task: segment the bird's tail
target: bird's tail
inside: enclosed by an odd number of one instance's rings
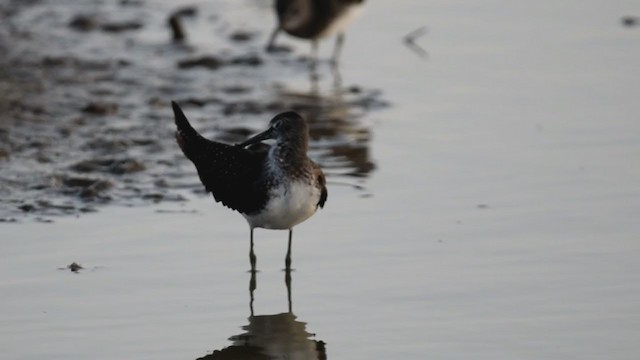
[[[188,120],[179,106],[176,102],[172,101],[172,105],[174,113],[177,130],[175,135],[177,142],[187,157],[191,158],[191,153],[190,149],[194,147],[198,143],[202,141],[203,139],[190,124]]]

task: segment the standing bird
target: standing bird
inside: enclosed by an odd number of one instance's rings
[[[365,0],[276,0],[275,7],[278,23],[269,40],[266,51],[273,51],[275,47],[274,42],[279,32],[283,30],[292,36],[312,40],[312,58],[314,62],[317,56],[318,39],[337,34],[334,50],[331,60],[334,65],[337,63],[344,40],[344,30],[355,18],[360,11]]]
[[[186,157],[194,163],[200,178],[207,191],[212,193],[215,200],[232,209],[241,213],[250,225],[250,254],[251,270],[255,271],[256,257],[253,250],[253,228],[259,228],[289,230],[288,247],[285,263],[286,269],[290,269],[291,257],[292,228],[312,216],[319,207],[323,207],[327,198],[327,193],[325,177],[320,167],[307,157],[309,135],[306,121],[295,112],[285,112],[277,115],[270,121],[268,129],[238,145],[231,145],[207,140],[194,130],[179,106],[172,102],[177,127],[176,140]],[[274,138],[276,144],[268,145],[261,141]]]

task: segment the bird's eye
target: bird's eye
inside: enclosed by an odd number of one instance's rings
[[[275,129],[279,128],[280,127],[282,122],[281,121],[277,121],[273,123],[272,127]]]

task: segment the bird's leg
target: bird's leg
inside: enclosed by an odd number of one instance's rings
[[[345,36],[344,33],[339,33],[336,38],[334,49],[331,60],[331,64],[333,67],[337,67],[338,63],[339,56],[340,56],[344,41]]]
[[[255,272],[256,270],[256,256],[254,252],[254,248],[253,233],[254,229],[252,227],[250,230],[250,254],[249,254],[251,266],[251,272]]]
[[[275,28],[271,35],[268,43],[266,49],[267,52],[270,52],[275,50],[275,44],[274,46],[275,40],[276,38],[281,29],[279,26]]]
[[[289,229],[288,248],[286,257],[285,262],[285,271],[290,271],[291,269],[291,255],[292,235],[292,229]]]

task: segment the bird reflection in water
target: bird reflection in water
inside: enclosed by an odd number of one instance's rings
[[[270,315],[255,315],[253,307],[254,299],[254,292],[257,286],[256,271],[251,271],[250,288],[250,310],[249,323],[241,328],[246,332],[229,337],[233,344],[220,350],[215,350],[213,353],[195,360],[240,360],[285,359],[308,360],[327,360],[325,345],[323,341],[313,339],[314,335],[306,331],[306,323],[298,321],[292,310],[291,281],[291,270],[285,270],[285,283],[287,288],[288,306],[288,312]]]

